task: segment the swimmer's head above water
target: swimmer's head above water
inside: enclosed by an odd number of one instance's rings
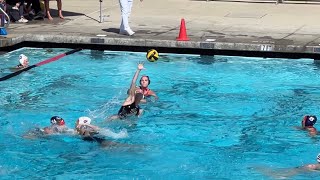
[[[88,117],[83,117],[85,116],[78,118],[76,122],[76,126],[75,128],[78,133],[79,134],[83,136],[91,136],[95,134],[98,134],[97,129],[97,127],[92,125],[91,124],[91,119]]]
[[[53,116],[52,118],[51,116],[50,123],[53,125],[57,125],[61,126],[65,125],[65,123],[64,119],[60,118],[62,117],[57,116]]]
[[[29,63],[28,57],[23,54],[22,53],[19,57],[19,64],[20,62],[19,66],[26,67],[28,67]]]
[[[317,162],[320,163],[320,152],[317,156]]]
[[[80,125],[90,125],[91,123],[91,119],[88,117],[82,116],[84,117],[79,117],[77,121],[77,124]]]
[[[143,75],[140,79],[140,83],[141,87],[145,88],[149,86],[147,85],[150,85],[150,81],[151,83],[149,76]]]
[[[302,125],[303,129],[305,127],[313,127],[313,126],[317,121],[317,117],[313,115],[306,115],[302,120]]]

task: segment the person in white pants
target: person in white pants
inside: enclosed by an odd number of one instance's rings
[[[128,35],[130,36],[134,34],[136,32],[132,31],[132,30],[129,25],[129,19],[128,21],[131,12],[133,0],[119,0],[119,1],[121,12],[122,21],[121,19],[120,31],[119,34]],[[141,2],[144,0],[140,0]]]

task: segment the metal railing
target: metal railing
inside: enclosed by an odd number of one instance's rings
[[[0,9],[3,14],[1,15],[5,15],[7,18],[7,23],[5,23],[5,18],[1,18],[2,23],[1,21],[1,27],[3,27],[7,28],[9,26],[10,22],[10,18],[6,12],[1,8]]]

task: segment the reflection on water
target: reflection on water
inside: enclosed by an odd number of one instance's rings
[[[104,51],[96,50],[90,50],[90,55],[91,59],[96,60],[104,60]]]
[[[314,68],[315,70],[319,70],[320,68],[320,60],[314,60],[313,62]]]

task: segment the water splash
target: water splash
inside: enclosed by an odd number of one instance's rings
[[[112,113],[110,111],[113,107],[117,106],[121,103],[119,99],[120,96],[121,98],[122,93],[120,90],[119,94],[113,97],[104,104],[97,108],[98,109],[92,110],[88,109],[86,110],[89,116],[90,117],[94,119],[100,118],[103,119],[107,119],[110,115],[110,114],[114,114],[114,112]]]
[[[124,138],[128,137],[128,134],[126,129],[122,129],[121,131],[117,133],[110,130],[111,129],[106,129],[104,128],[99,130],[99,134],[104,136],[114,138],[112,139],[117,139]]]

